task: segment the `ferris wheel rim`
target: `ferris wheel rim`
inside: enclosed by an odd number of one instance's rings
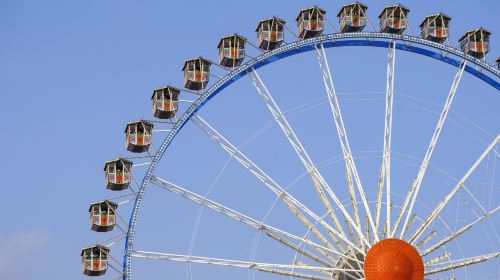
[[[464,71],[469,73],[500,91],[500,83],[490,76],[484,73],[483,70],[500,79],[500,70],[485,62],[452,47],[413,36],[374,32],[354,32],[352,33],[341,33],[327,34],[305,40],[301,40],[286,44],[272,51],[266,52],[252,59],[231,71],[217,81],[200,95],[183,114],[172,127],[155,154],[138,190],[129,222],[129,228],[126,235],[123,262],[123,280],[131,280],[132,255],[134,246],[135,230],[144,197],[147,187],[150,183],[157,165],[161,160],[165,152],[175,137],[193,115],[197,112],[215,96],[228,86],[255,70],[287,57],[315,50],[316,46],[320,45],[326,48],[363,46],[389,48],[392,40],[396,49],[410,52],[420,55],[430,57],[459,68],[461,64],[460,60],[447,56],[450,54],[474,64],[479,69],[466,65]],[[430,49],[412,45],[414,44],[429,47]]]

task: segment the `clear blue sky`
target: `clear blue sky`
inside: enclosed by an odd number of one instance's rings
[[[181,68],[185,58],[200,55],[216,61],[216,46],[220,36],[237,32],[256,42],[254,30],[258,20],[274,15],[285,18],[293,29],[295,16],[299,9],[316,4],[326,9],[328,18],[333,22],[342,1],[132,1],[128,0],[48,1],[0,1],[0,117],[5,123],[0,142],[3,151],[0,166],[0,203],[4,214],[0,228],[0,279],[83,279],[79,254],[82,247],[109,237],[89,231],[88,212],[89,202],[116,195],[105,190],[102,168],[105,161],[121,155],[131,156],[125,151],[123,129],[126,122],[140,118],[152,119],[149,99],[152,88],[170,83],[181,87]],[[337,90],[342,93],[356,93],[341,99],[353,150],[360,159],[359,167],[368,192],[373,194],[381,155],[368,152],[382,150],[386,49],[354,48],[328,51]],[[397,60],[394,150],[400,153],[399,160],[414,163],[394,169],[394,189],[404,195],[424,153],[455,72],[454,68],[431,59],[398,52]],[[499,131],[498,91],[466,74],[461,85],[450,117],[456,124],[447,123],[433,163],[458,179]],[[185,254],[188,248],[198,207],[153,187],[146,197],[138,232],[138,249]],[[159,167],[159,175],[205,195],[228,156],[192,125],[187,125]],[[229,88],[200,112],[238,146],[271,119],[261,99],[246,78]],[[325,96],[315,56],[308,53],[281,61],[261,70],[263,78],[283,109],[288,110]],[[441,11],[452,16],[451,40],[454,44],[466,29],[484,26],[492,31],[490,61],[500,55],[499,1],[441,1],[407,1],[402,3],[412,9],[409,17],[414,31],[425,15]],[[205,211],[193,253],[200,255],[248,260],[256,231]],[[275,198],[232,160],[209,196],[258,219],[263,218]],[[305,171],[276,126],[272,126],[244,149],[285,187]],[[316,163],[335,158],[340,152],[327,103],[289,116]],[[500,223],[498,218],[462,241],[464,255],[474,255],[498,250],[500,243],[487,238]],[[185,265],[136,261],[138,279],[185,279]],[[488,206],[489,197],[498,202],[498,180],[493,173],[495,158],[491,157],[474,178],[478,197]],[[457,181],[432,168],[423,186],[422,201],[429,207]],[[289,264],[293,254],[263,237],[258,247],[257,260]],[[194,279],[245,279],[247,271],[195,266]],[[279,204],[268,218],[270,223],[300,235],[306,232]],[[345,193],[342,161],[323,167],[323,175]],[[458,202],[443,214],[453,226],[460,226],[468,216],[466,207]],[[314,201],[309,178],[303,178],[292,192],[310,202],[312,209],[322,210]],[[498,276],[494,262],[468,274],[470,279],[492,279]],[[374,25],[378,25],[376,18],[382,7],[393,2],[370,0],[368,14]],[[121,243],[111,248],[118,259],[123,249]],[[128,219],[130,203],[120,208],[120,213]],[[452,247],[453,259],[461,258],[460,250]],[[136,177],[140,177],[146,167],[136,167]],[[157,147],[165,134],[154,135]],[[256,279],[270,279],[268,275],[256,274]],[[223,75],[221,69],[213,68],[214,74]],[[255,56],[255,49],[249,48],[248,53]],[[194,98],[186,94],[180,98]],[[287,41],[293,40],[288,32]]]

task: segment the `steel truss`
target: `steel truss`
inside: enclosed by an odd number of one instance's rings
[[[325,48],[347,46],[359,46],[388,47],[388,41],[392,40],[399,41],[394,44],[396,49],[407,51],[434,58],[457,67],[461,66],[459,61],[466,60],[475,66],[465,66],[464,70],[477,77],[495,88],[500,90],[500,84],[497,80],[500,76],[499,70],[486,62],[466,54],[452,47],[419,38],[412,36],[370,32],[360,32],[356,33],[341,33],[324,35],[287,44],[275,50],[267,52],[232,70],[200,95],[172,127],[155,154],[138,191],[129,224],[125,246],[123,266],[123,280],[132,280],[132,254],[134,250],[135,233],[141,207],[148,186],[156,168],[170,144],[178,133],[191,117],[211,99],[225,88],[247,74],[249,70],[260,68],[277,60],[304,52],[315,50],[315,46],[321,45]],[[464,266],[471,261],[466,259]],[[481,259],[488,259],[488,255]],[[286,199],[292,202],[291,198]],[[385,225],[383,231],[386,231]]]

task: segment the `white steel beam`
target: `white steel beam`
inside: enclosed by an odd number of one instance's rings
[[[313,242],[306,238],[302,238],[265,224],[211,200],[174,184],[158,177],[152,176],[151,182],[156,185],[178,195],[226,216],[233,219],[241,222],[264,232],[270,237],[300,253],[301,253],[320,263],[325,264],[325,261],[310,253],[289,241],[287,238],[303,243],[317,250],[330,260],[335,261],[336,259],[329,255],[331,254],[354,261],[355,259],[346,256],[338,252],[337,250],[324,247]]]
[[[427,249],[422,253],[422,256],[425,256],[431,253],[437,249],[441,247],[450,241],[451,241],[467,231],[486,218],[490,216],[495,213],[499,208],[500,210],[500,206],[499,206],[494,209],[486,214],[478,218],[472,222],[464,226],[458,230],[449,235]]]
[[[258,93],[263,97],[267,107],[273,116],[275,120],[285,135],[301,161],[310,175],[317,193],[338,231],[346,237],[344,230],[339,221],[328,199],[325,195],[325,190],[328,194],[333,193],[330,187],[312,161],[312,160],[283,113],[258,74],[254,68],[249,74],[249,76]],[[348,213],[334,194],[333,199],[348,221],[352,221]],[[334,240],[339,248],[343,249],[343,247],[335,236]],[[360,227],[353,222],[353,226]],[[352,243],[354,242],[353,237],[351,236]]]
[[[409,206],[403,228],[406,227],[417,197],[426,171],[439,137],[452,104],[453,100],[466,66],[466,60],[463,60],[456,74],[446,100],[444,105],[436,127],[425,155],[417,175],[413,181],[408,193],[405,199],[399,215],[393,228],[391,235],[392,238],[395,235],[409,202]],[[400,237],[401,239],[404,233],[405,232],[401,231]]]
[[[323,45],[321,43],[316,49],[326,91],[328,99],[334,120],[342,151],[345,158],[347,170],[352,176],[356,185],[364,207],[365,213],[367,214],[370,226],[371,226],[375,242],[379,241],[378,232],[375,226],[362,184],[352,155],[341,111],[340,106],[334,86],[329,65]],[[355,201],[355,195],[353,196],[353,191],[350,190],[351,199]],[[359,215],[358,213],[357,218],[359,224]],[[358,231],[358,234],[362,235],[361,231]],[[357,205],[357,203],[353,203],[353,205]],[[362,238],[366,240],[366,236]],[[357,228],[361,228],[358,225]]]
[[[476,161],[452,190],[449,194],[444,197],[427,217],[411,236],[408,241],[412,243],[420,237],[420,236],[435,219],[441,211],[458,191],[464,186],[466,180],[467,180],[477,167],[488,154],[500,140],[500,134],[499,134]]]
[[[261,231],[268,235],[269,237],[322,264],[328,266],[332,265],[288,240],[287,238],[294,240],[298,242],[302,242],[317,250],[333,262],[337,260],[329,254],[333,254],[341,257],[345,256],[336,251],[322,246],[315,243],[306,238],[302,238],[270,226],[256,220],[220,204],[188,190],[166,180],[153,176],[151,177],[151,183],[180,196],[228,217],[241,222]],[[348,259],[353,260],[352,258],[346,257]]]
[[[293,270],[304,270],[313,272],[318,271],[335,273],[333,272],[362,272],[361,270],[349,269],[333,268],[299,265],[275,264],[243,261],[206,257],[194,256],[175,254],[141,251],[133,251],[132,256],[138,258],[173,261],[176,262],[205,264],[225,266],[244,268],[255,269],[276,274],[287,275],[299,278],[317,280],[328,280],[332,279],[313,274],[297,273]]]
[[[335,236],[341,239],[353,249],[361,253],[362,251],[342,234],[333,228],[320,217],[288,193],[275,181],[244,154],[202,118],[197,114],[193,114],[191,120],[214,141],[233,157],[263,183],[267,187],[278,196],[299,220],[303,222],[305,226],[329,248],[333,249],[333,247],[330,243],[306,217],[302,213],[299,209],[308,215],[325,228],[330,236]]]
[[[383,194],[384,184],[386,188],[386,219],[385,223],[386,227],[385,231],[390,233],[391,221],[391,185],[390,174],[392,133],[392,131],[394,88],[395,58],[395,41],[391,40],[389,43],[388,54],[388,58],[386,80],[385,116],[384,137],[384,144],[382,164],[380,172],[377,190],[377,199],[375,219],[375,226],[378,230],[382,203],[382,192]]]
[[[429,275],[451,270],[462,267],[468,266],[486,261],[497,257],[500,256],[500,252],[494,252],[496,253],[492,253],[483,255],[456,260],[448,262],[443,262],[429,265],[426,267],[433,266],[438,266],[445,265],[445,266],[425,271],[425,276]]]

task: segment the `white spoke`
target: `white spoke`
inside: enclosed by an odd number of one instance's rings
[[[338,231],[345,236],[345,232],[333,210],[329,201],[325,195],[324,191],[330,194],[333,194],[333,199],[348,221],[352,221],[348,213],[334,194],[332,190],[312,161],[308,154],[281,110],[278,106],[271,94],[261,79],[257,72],[254,69],[249,75],[255,87],[266,103],[267,107],[280,127],[294,149],[307,171],[310,175],[316,190],[321,200]],[[334,236],[335,241],[340,248],[343,247]],[[353,237],[351,235],[351,239],[354,243]],[[355,223],[352,224],[354,227]]]
[[[500,209],[500,206],[482,216],[478,218],[472,222],[466,225],[460,229],[454,232],[448,236],[444,238],[434,245],[425,250],[422,254],[422,256],[425,256],[429,254],[437,249],[441,247],[450,241],[456,238],[467,231],[480,222],[493,214],[499,209]]]
[[[316,47],[318,58],[322,72],[323,79],[328,99],[334,120],[342,151],[346,161],[346,166],[347,172],[351,174],[357,186],[368,220],[373,232],[375,243],[379,240],[378,235],[364,191],[352,154],[349,143],[341,112],[330,69],[324,48],[322,44],[320,44],[320,48]],[[362,234],[361,231],[357,231],[361,238]],[[351,199],[354,198],[351,190]],[[359,224],[359,215],[358,213],[357,218]],[[366,236],[362,238],[366,240]],[[355,205],[358,203],[352,203]]]
[[[380,171],[377,193],[377,199],[375,221],[375,226],[378,230],[379,224],[383,189],[385,183],[386,189],[386,219],[385,223],[386,227],[386,232],[390,232],[391,222],[391,185],[390,175],[391,153],[393,108],[394,90],[395,51],[395,40],[389,41],[387,70],[386,89],[386,97],[384,137],[384,146],[382,164]]]
[[[183,197],[196,203],[204,206],[217,212],[262,231],[272,238],[284,244],[301,253],[306,250],[304,250],[295,245],[289,246],[294,244],[283,238],[289,238],[308,245],[323,253],[328,258],[334,261],[337,260],[328,254],[329,253],[351,260],[356,260],[340,253],[335,250],[330,249],[317,244],[307,239],[299,237],[284,231],[265,224],[238,212],[190,191],[158,177],[152,176],[151,182],[156,185]]]
[[[463,60],[456,74],[446,100],[441,114],[427,150],[417,175],[413,181],[402,207],[400,213],[392,230],[391,237],[395,235],[399,225],[404,215],[410,201],[410,204],[403,228],[405,228],[408,221],[416,200],[426,171],[435,147],[445,122],[446,118],[451,107],[451,105],[458,87],[466,65],[466,60]],[[403,230],[400,235],[400,239],[405,234]]]
[[[432,231],[420,241],[416,244],[416,247],[420,249],[421,248],[426,244],[433,238],[437,235],[437,233],[436,231]]]
[[[452,254],[446,251],[442,254],[429,260],[424,262],[424,267],[435,265],[435,264],[440,262],[450,257],[451,255]]]
[[[474,171],[477,167],[493,148],[500,140],[500,133],[494,140],[486,149],[476,162],[472,166],[466,173],[449,194],[442,200],[439,203],[433,210],[416,230],[413,234],[408,241],[412,243],[420,237],[420,236],[434,220],[438,216],[441,211],[458,191],[463,187],[465,182]]]
[[[472,257],[467,258],[448,262],[444,262],[428,265],[431,266],[435,266],[446,265],[443,267],[441,267],[425,271],[425,276],[429,275],[450,270],[475,264],[489,260],[497,257],[500,256],[500,252],[496,252],[494,253],[493,253]]]
[[[451,107],[452,102],[465,69],[467,62],[463,60],[456,74],[447,97],[437,124],[426,152],[419,169],[417,175],[413,181],[407,195],[406,196],[403,205],[392,230],[391,236],[394,236],[404,215],[409,202],[410,203],[410,207],[404,223],[406,225],[408,222],[409,216],[412,210],[418,195],[426,170],[439,137]],[[400,237],[402,239],[402,233]]]
[[[300,278],[309,279],[327,280],[332,278],[326,278],[311,274],[297,273],[293,270],[303,270],[327,272],[331,273],[331,274],[339,272],[362,272],[362,270],[319,267],[314,266],[300,265],[275,264],[243,261],[206,257],[193,256],[176,254],[140,251],[133,251],[132,256],[138,258],[173,261],[175,262],[194,263],[216,265],[225,266],[254,269],[277,274],[283,274]]]
[[[239,162],[273,192],[279,197],[298,219],[304,223],[307,228],[329,248],[333,249],[333,247],[330,243],[302,213],[299,209],[310,216],[317,222],[327,229],[329,235],[336,236],[341,239],[349,245],[351,249],[363,253],[357,246],[349,241],[345,236],[334,229],[321,218],[288,193],[276,182],[230,142],[209,124],[197,114],[194,114],[191,119],[194,123],[212,139],[218,143],[221,147]]]

